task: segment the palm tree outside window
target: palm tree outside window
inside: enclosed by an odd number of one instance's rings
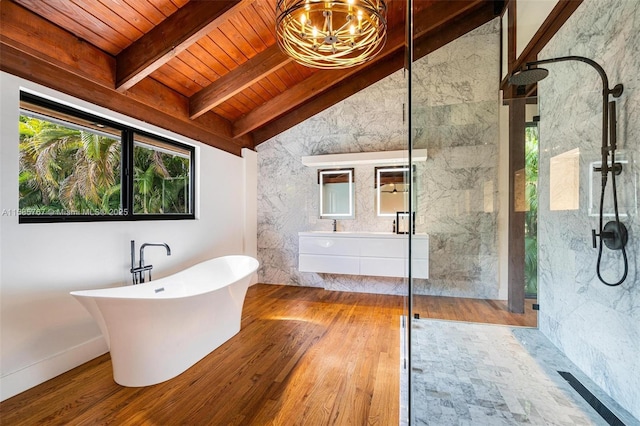
[[[143,131],[116,123],[39,98],[27,93],[22,93],[19,123],[19,204],[17,212],[21,223],[37,222],[160,219],[194,219],[194,147],[156,136]]]

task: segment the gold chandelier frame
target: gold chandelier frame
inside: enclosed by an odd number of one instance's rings
[[[311,0],[278,0],[276,8],[276,36],[278,44],[283,51],[297,62],[306,66],[323,69],[338,69],[351,67],[367,62],[382,50],[386,41],[387,24],[386,17],[387,7],[384,0],[335,0],[331,1]]]

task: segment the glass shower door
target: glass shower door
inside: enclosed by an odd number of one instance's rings
[[[415,200],[420,191],[415,184],[416,169],[414,162],[414,143],[415,139],[414,126],[413,82],[414,78],[413,71],[414,41],[413,27],[414,9],[414,0],[407,0],[406,23],[405,78],[407,84],[406,111],[404,115],[405,119],[405,127],[407,134],[407,141],[409,168],[408,178],[412,185],[410,185],[410,193],[408,205],[410,228],[415,228],[416,210]],[[406,404],[406,424],[411,425],[415,424],[415,407],[414,398],[415,392],[414,385],[415,381],[414,372],[414,352],[413,307],[414,267],[413,232],[408,233],[408,248],[409,260],[407,290],[406,323],[406,346],[407,356],[405,364],[405,372],[406,386],[402,389],[407,393],[403,400]]]
[[[445,424],[456,415],[453,404],[455,393],[442,377],[455,377],[456,371],[455,358],[448,351],[456,352],[441,330],[448,330],[451,318],[466,321],[460,299],[505,299],[506,289],[500,277],[500,235],[498,227],[502,194],[509,192],[500,189],[500,103],[499,96],[500,68],[500,18],[496,17],[474,27],[461,20],[449,25],[459,25],[451,39],[426,35],[434,12],[443,2],[408,2],[413,13],[409,15],[412,36],[408,38],[410,57],[406,65],[408,72],[408,123],[412,187],[410,211],[415,233],[410,234],[409,331],[409,410],[410,424]],[[448,7],[454,8],[463,2],[447,2]]]

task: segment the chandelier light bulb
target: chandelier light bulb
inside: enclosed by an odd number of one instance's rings
[[[276,38],[281,50],[299,63],[311,67],[325,69],[346,68],[367,62],[382,50],[386,41],[387,24],[386,19],[387,6],[384,0],[277,0]]]

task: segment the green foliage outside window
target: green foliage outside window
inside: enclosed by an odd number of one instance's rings
[[[100,124],[91,123],[91,128],[25,112],[19,118],[19,208],[21,217],[60,216],[125,216],[132,213],[122,206],[128,204],[122,198],[121,166],[123,162],[121,135],[124,131]],[[133,147],[133,181],[131,185],[133,214],[149,215],[168,214],[191,214],[190,188],[192,151],[139,134],[141,139],[149,142],[136,142]]]
[[[164,213],[164,214],[189,213],[188,187],[189,181],[189,159],[179,155],[174,155],[143,145],[136,145],[134,149],[134,213],[141,214]]]
[[[538,196],[537,194],[538,176],[538,147],[539,139],[537,126],[527,126],[525,129],[525,165],[526,187],[526,195],[529,205],[529,209],[525,213],[525,293],[528,295],[537,295],[537,270],[538,266],[537,245]]]
[[[95,214],[112,212],[120,207],[120,170],[121,144],[119,138],[109,137],[86,130],[81,130],[21,114],[19,122],[19,208],[29,214]]]

